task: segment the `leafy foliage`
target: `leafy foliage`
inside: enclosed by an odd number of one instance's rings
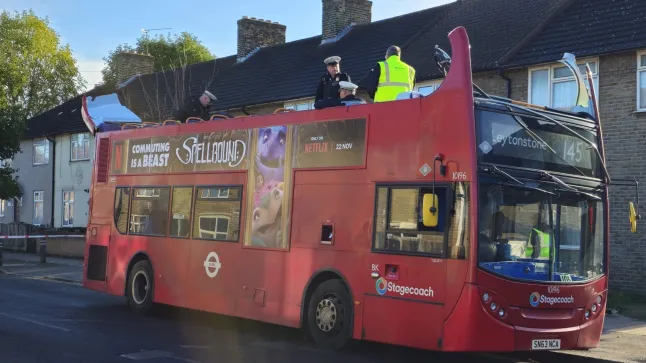
[[[20,149],[21,134],[25,131],[25,121],[64,102],[73,97],[84,87],[85,83],[78,70],[76,62],[68,45],[61,46],[58,35],[49,25],[48,20],[37,17],[32,11],[12,14],[4,10],[0,14],[0,85],[0,160],[12,158]],[[0,200],[21,195],[17,181],[12,175],[14,170],[10,168],[0,168]]]
[[[134,52],[152,55],[154,59],[154,71],[157,72],[181,68],[185,67],[192,64],[199,63],[214,59],[215,57],[195,36],[187,32],[183,32],[178,35],[158,35],[152,38],[144,35],[137,39],[136,45],[132,46],[128,44],[119,45],[104,58],[106,65],[102,71],[104,84],[111,86],[115,86],[117,73],[116,66],[114,59],[116,55],[122,52]]]

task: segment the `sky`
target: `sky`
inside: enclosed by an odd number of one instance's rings
[[[149,29],[149,34],[191,32],[217,57],[229,56],[237,52],[237,21],[243,16],[253,17],[275,21],[287,26],[286,37],[288,42],[321,34],[322,0],[245,0],[231,1],[215,0],[209,1],[187,0],[111,0],[107,1],[87,0],[0,0],[0,10],[17,11],[32,9],[39,17],[48,18],[51,27],[57,31],[63,44],[69,44],[77,61],[81,73],[87,83],[87,88],[91,88],[102,80],[101,70],[104,65],[102,58],[118,45],[125,43],[134,45],[138,37],[142,35],[142,29]],[[373,0],[372,20],[376,21],[452,2],[456,0]],[[163,30],[152,29],[171,28]]]

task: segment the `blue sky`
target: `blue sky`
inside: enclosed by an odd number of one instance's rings
[[[134,44],[144,29],[173,28],[162,32],[177,33],[187,31],[195,34],[218,58],[236,53],[237,20],[244,16],[254,17],[276,21],[287,26],[287,42],[321,34],[321,0],[247,0],[229,1],[217,0],[209,1],[187,0],[180,1],[158,0],[111,0],[107,1],[79,0],[0,0],[0,10],[20,11],[32,8],[38,16],[49,18],[50,24],[60,35],[62,42],[70,45],[79,64],[79,69],[90,87],[101,81],[102,58],[112,49],[122,43]],[[372,20],[375,21],[456,1],[452,0],[373,0]]]

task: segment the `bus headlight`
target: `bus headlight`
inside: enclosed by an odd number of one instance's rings
[[[489,301],[490,299],[490,295],[488,293],[484,293],[482,296],[483,300],[485,303]]]
[[[496,310],[497,306],[498,305],[494,302],[492,302],[491,305],[491,310],[494,311]]]

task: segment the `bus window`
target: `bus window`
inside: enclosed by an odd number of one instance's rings
[[[195,197],[195,211],[193,221],[193,238],[219,241],[234,242],[238,242],[239,238],[239,234],[241,203],[241,187],[208,186],[210,187],[197,187]]]
[[[469,234],[469,186],[465,183],[452,183],[452,201],[453,205],[451,209],[452,213],[449,221],[448,234],[448,258],[455,259],[467,259],[469,254],[470,239]]]
[[[114,223],[119,233],[123,234],[127,234],[127,223],[129,211],[130,201],[130,187],[119,187],[115,190],[114,213]]]
[[[170,231],[170,236],[172,237],[189,238],[190,232],[190,227],[193,187],[174,187],[173,191],[171,212]]]
[[[150,187],[148,188],[133,188],[133,198],[130,217],[130,234],[165,236],[166,232],[169,203],[169,188]]]
[[[432,188],[408,187],[379,187],[377,195],[376,223],[374,249],[395,252],[443,255],[445,243],[445,230],[447,206],[446,187],[436,186],[434,193],[437,197],[438,223],[436,227],[426,227],[423,223],[423,214],[421,208],[425,194],[433,193]]]

